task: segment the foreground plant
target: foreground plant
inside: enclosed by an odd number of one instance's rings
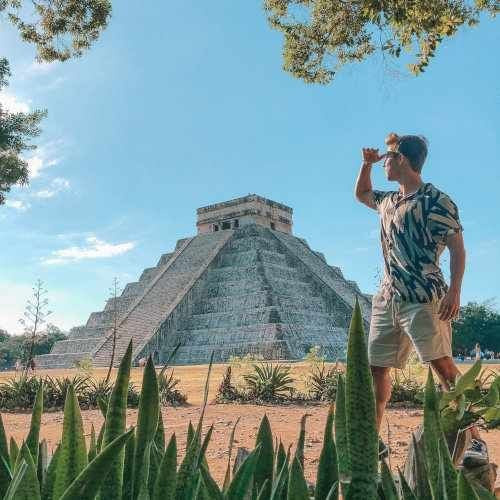
[[[116,382],[108,399],[99,403],[105,419],[100,431],[91,430],[90,447],[86,446],[81,415],[75,388],[71,383],[68,387],[65,403],[62,439],[49,460],[45,441],[39,442],[44,389],[42,384],[37,389],[30,430],[26,441],[20,447],[12,438],[8,444],[0,417],[0,498],[7,500],[183,500],[336,500],[342,491],[344,500],[449,500],[492,499],[492,494],[469,481],[464,473],[456,473],[444,431],[442,414],[477,378],[479,372],[476,365],[461,378],[451,392],[443,395],[436,388],[430,371],[425,392],[424,423],[425,450],[420,456],[419,482],[411,488],[403,473],[395,480],[387,464],[378,462],[378,438],[375,426],[375,403],[360,310],[356,304],[350,328],[346,376],[339,375],[336,407],[329,407],[325,425],[322,448],[317,467],[315,484],[307,483],[304,470],[307,414],[302,417],[296,446],[285,451],[283,444],[275,440],[267,415],[263,418],[256,436],[255,448],[231,468],[232,448],[235,438],[235,425],[231,434],[226,472],[222,487],[213,479],[206,456],[214,426],[203,427],[212,362],[208,366],[203,403],[197,425],[188,424],[186,450],[183,457],[178,456],[176,434],[167,435],[161,411],[159,380],[150,357],[145,367],[139,404],[137,427],[127,429],[126,412],[132,354],[131,344],[120,364]],[[498,412],[497,392],[490,388],[482,399],[481,408],[489,408],[482,414]],[[288,385],[287,372],[280,372],[281,387]],[[492,384],[497,388],[497,377]]]

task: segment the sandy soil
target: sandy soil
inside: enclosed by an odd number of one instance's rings
[[[263,415],[267,414],[274,433],[287,446],[295,441],[298,435],[300,419],[304,413],[309,413],[306,428],[305,470],[308,480],[314,480],[317,465],[320,452],[324,426],[328,408],[326,404],[305,407],[298,405],[283,406],[227,405],[209,404],[206,411],[204,431],[213,423],[215,429],[207,451],[207,458],[213,474],[217,481],[222,482],[227,462],[229,435],[237,418],[241,417],[236,433],[236,446],[253,447],[258,426]],[[207,370],[206,366],[175,367],[176,376],[182,380],[178,387],[188,395],[189,406],[177,408],[164,408],[163,413],[167,434],[176,433],[181,456],[185,448],[186,432],[189,421],[197,422],[199,416],[203,388]],[[416,429],[422,419],[422,410],[389,409],[382,433],[383,437],[389,442],[391,447],[391,463],[392,469],[403,464],[412,431]],[[53,449],[60,439],[63,420],[62,411],[43,414],[41,436],[48,441],[49,449]],[[11,435],[20,443],[28,433],[30,414],[15,413],[2,413],[7,435]],[[485,435],[492,461],[500,464],[500,431],[491,431]],[[99,410],[82,411],[85,431],[88,439],[92,423],[98,430],[103,420]],[[214,365],[210,386],[209,400],[213,399],[226,365]],[[76,370],[48,370],[50,376],[75,375]],[[306,363],[293,364],[293,374],[299,378],[306,369]],[[137,410],[127,410],[127,425],[136,424]],[[140,386],[142,369],[133,369],[132,379]],[[105,370],[94,370],[93,376],[105,376]],[[0,381],[13,374],[1,373]]]

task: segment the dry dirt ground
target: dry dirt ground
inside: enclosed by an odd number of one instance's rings
[[[315,406],[292,405],[288,406],[264,406],[231,404],[227,405],[209,404],[206,410],[204,431],[213,423],[214,431],[207,452],[207,457],[212,473],[218,482],[222,482],[227,462],[229,437],[236,418],[241,417],[237,428],[235,446],[253,447],[259,423],[264,414],[268,416],[274,434],[287,446],[295,441],[298,435],[300,419],[305,412],[309,414],[306,427],[305,471],[308,479],[314,480],[321,447],[323,431],[328,408],[326,404]],[[173,408],[164,408],[163,413],[167,434],[176,433],[181,456],[185,448],[187,426],[189,421],[197,422],[199,416],[207,365],[175,367],[175,374],[180,380],[179,387],[188,397],[188,406]],[[383,438],[390,442],[391,450],[391,465],[394,470],[398,466],[402,466],[412,431],[416,429],[422,419],[422,410],[389,409],[382,433]],[[7,436],[12,435],[19,443],[27,435],[30,419],[29,413],[2,413]],[[63,417],[61,411],[43,414],[41,434],[48,442],[50,451],[60,439],[62,429]],[[500,464],[500,431],[490,431],[485,435],[492,461]],[[103,420],[99,410],[82,411],[85,433],[89,439],[91,424],[98,430]],[[218,384],[227,365],[214,365],[210,382],[209,401],[215,396]],[[48,370],[39,374],[48,374],[52,376],[77,375],[77,370]],[[306,364],[298,363],[291,366],[293,375],[300,379],[306,370]],[[127,425],[136,424],[137,410],[127,410]],[[142,377],[142,369],[134,368],[132,378],[138,386]],[[105,377],[105,370],[96,369],[91,373],[95,377]],[[0,376],[0,381],[14,374],[3,372]],[[499,366],[489,365],[489,368],[499,369]]]

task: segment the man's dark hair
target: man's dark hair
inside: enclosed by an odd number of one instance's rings
[[[424,137],[413,135],[407,135],[399,137],[397,150],[408,159],[412,169],[420,174],[428,152],[427,141]]]

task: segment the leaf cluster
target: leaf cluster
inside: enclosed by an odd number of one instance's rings
[[[391,58],[399,58],[404,51],[410,53],[416,60],[408,66],[410,71],[416,75],[424,71],[442,41],[454,35],[463,26],[473,26],[479,23],[481,14],[488,13],[494,16],[500,11],[500,2],[496,0],[437,0],[432,2],[425,0],[359,0],[355,1],[335,0],[264,0],[264,6],[271,27],[284,34],[283,66],[286,71],[308,83],[328,84],[332,80],[336,72],[346,64],[362,61],[377,52]]]

